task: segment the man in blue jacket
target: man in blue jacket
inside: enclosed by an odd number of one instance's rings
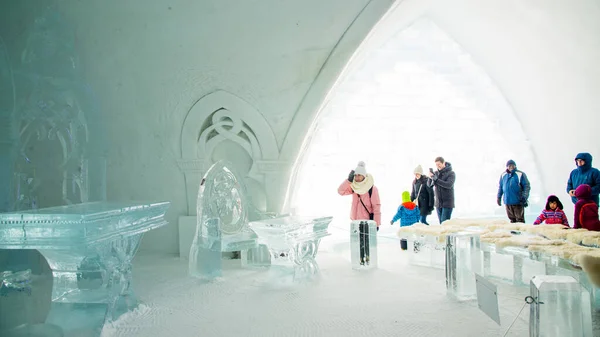
[[[504,203],[506,207],[506,212],[511,224],[516,222],[525,223],[524,212],[524,208],[528,206],[528,199],[530,191],[530,184],[525,173],[516,169],[516,164],[514,160],[509,160],[506,165],[506,170],[502,174],[499,181],[499,187],[497,197],[497,202],[498,206],[501,206],[503,196]]]
[[[575,158],[577,168],[571,171],[567,184],[567,191],[571,198],[574,205],[577,201],[574,192],[577,187],[583,184],[586,184],[590,186],[592,190],[592,199],[597,204],[599,203],[600,185],[600,171],[597,169],[592,167],[592,156],[588,153],[579,153]]]

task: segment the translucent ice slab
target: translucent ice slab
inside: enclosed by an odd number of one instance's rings
[[[482,260],[479,233],[469,232],[450,233],[446,238],[446,281],[447,293],[449,296],[458,300],[468,300],[475,299],[477,296],[475,273],[481,273],[482,267]]]
[[[534,301],[531,305],[530,310],[530,336],[535,337],[564,337],[571,336],[592,337],[592,327],[590,305],[588,292],[574,278],[567,276],[555,276],[543,275],[531,278],[530,289],[530,294]]]
[[[445,248],[446,244],[445,241],[441,242],[437,236],[413,234],[408,236],[407,240],[409,259],[409,263],[413,265],[443,269],[445,266]]]
[[[94,312],[99,315],[102,322],[110,321],[137,304],[131,288],[131,261],[137,250],[144,232],[166,225],[164,214],[169,206],[168,202],[155,203],[113,202],[92,202],[13,213],[0,213],[0,249],[36,249],[45,257],[52,272],[52,309],[49,315],[49,322],[63,327],[66,322],[65,315],[71,315],[74,307],[94,306],[101,309]],[[61,315],[56,315],[51,312],[61,311]],[[5,282],[15,278],[5,277]]]
[[[310,279],[319,275],[319,270],[318,265],[315,259],[318,249],[320,241],[323,237],[330,235],[327,230],[329,225],[333,217],[326,217],[318,218],[294,215],[262,220],[253,221],[249,223],[250,228],[258,235],[259,243],[265,245],[270,254],[272,267],[279,267],[286,268],[294,273],[294,280]]]
[[[364,269],[377,268],[378,264],[377,245],[377,224],[373,221],[357,220],[351,222],[350,238],[351,252],[351,263],[353,269]]]
[[[138,235],[150,230],[166,225],[164,214],[169,206],[169,202],[141,204],[132,202],[92,202],[10,213],[0,213],[0,249],[61,249],[77,247],[82,248],[86,246],[111,241],[126,236]]]

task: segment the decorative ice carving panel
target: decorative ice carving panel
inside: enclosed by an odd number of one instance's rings
[[[201,177],[212,164],[219,160],[226,160],[234,163],[236,167],[246,179],[253,179],[265,190],[269,190],[268,181],[264,176],[273,172],[261,170],[267,162],[280,167],[288,167],[278,162],[279,151],[275,136],[271,128],[262,114],[248,103],[236,96],[220,89],[203,97],[193,105],[185,119],[181,134],[181,159],[178,164],[185,175],[188,206],[188,213],[194,213],[196,200],[195,193]],[[235,148],[239,147],[249,155],[250,159],[235,155]],[[223,147],[232,149],[232,151],[222,151]],[[257,194],[264,194],[261,190]]]
[[[86,149],[89,142],[89,134],[86,116],[90,109],[90,90],[80,75],[74,28],[55,9],[49,8],[34,20],[25,33],[24,48],[20,54],[20,59],[13,58],[12,73],[18,90],[14,96],[16,108],[11,124],[19,131],[14,143],[18,156],[15,163],[12,187],[14,202],[13,208],[18,210],[38,207],[38,197],[42,206],[78,203],[88,201],[89,189]]]

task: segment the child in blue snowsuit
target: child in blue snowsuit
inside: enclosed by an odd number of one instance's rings
[[[402,203],[399,207],[396,214],[393,218],[390,223],[392,225],[398,220],[400,220],[400,226],[402,227],[411,225],[420,221],[420,212],[418,207],[415,203],[410,200],[410,194],[407,190],[402,193]]]

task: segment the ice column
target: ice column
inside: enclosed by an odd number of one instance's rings
[[[481,273],[482,269],[481,246],[479,233],[469,232],[453,233],[448,235],[446,241],[446,280],[447,294],[452,297],[458,300],[471,300],[477,297],[475,273]]]
[[[377,268],[377,225],[375,221],[369,220],[357,220],[351,222],[350,238],[351,250],[351,261],[353,269],[364,268]]]
[[[589,293],[573,277],[567,276],[547,275],[533,276],[530,282],[530,294],[533,299],[530,309],[530,337],[566,337],[570,336],[585,337],[592,336],[591,314],[591,310]]]

